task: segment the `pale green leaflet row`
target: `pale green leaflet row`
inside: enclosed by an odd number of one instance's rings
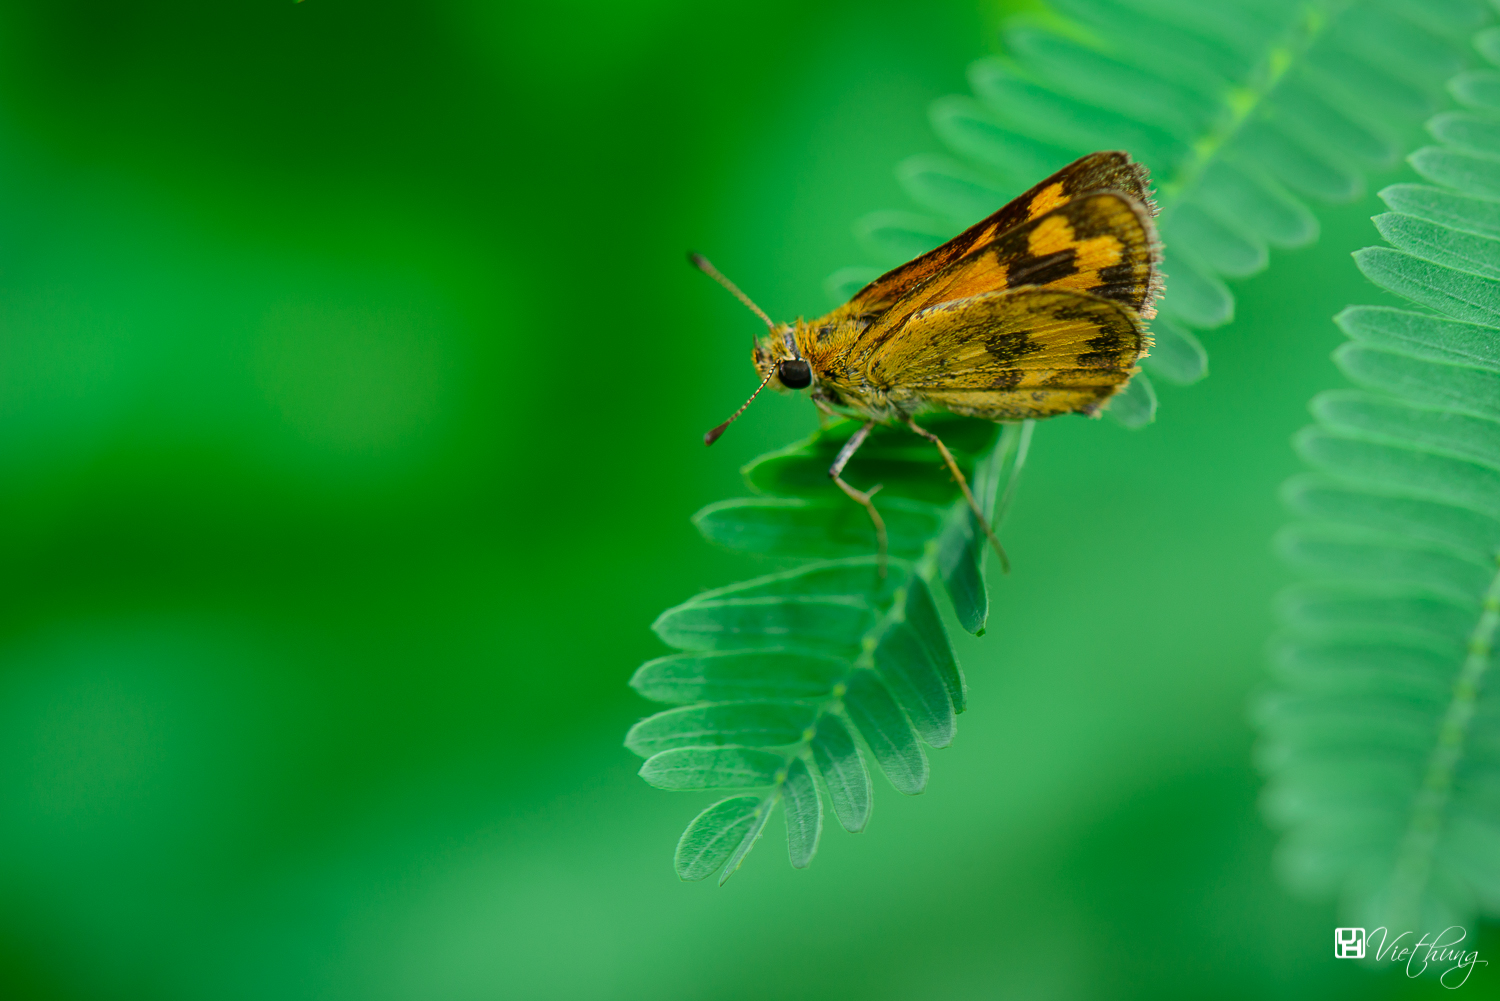
[[[1391,211],[1374,219],[1390,246],[1367,248],[1354,256],[1364,275],[1417,308],[1351,306],[1336,319],[1350,339],[1333,357],[1354,388],[1325,392],[1311,402],[1316,424],[1297,435],[1295,446],[1312,471],[1289,482],[1283,494],[1303,520],[1280,534],[1280,553],[1309,579],[1283,592],[1278,606],[1283,631],[1274,647],[1277,688],[1258,705],[1261,763],[1269,777],[1265,809],[1284,835],[1277,862],[1293,885],[1342,899],[1348,924],[1442,927],[1500,913],[1500,695],[1490,671],[1500,607],[1500,205],[1500,114],[1500,71],[1466,71],[1450,88],[1467,110],[1438,114],[1428,126],[1439,144],[1416,151],[1409,160],[1429,184],[1398,184],[1380,193]],[[1500,57],[1500,30],[1481,33],[1475,47],[1492,60]]]

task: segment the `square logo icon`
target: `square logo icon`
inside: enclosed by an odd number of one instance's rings
[[[1366,941],[1366,933],[1364,928],[1335,928],[1335,957],[1343,959],[1361,959],[1365,957]]]

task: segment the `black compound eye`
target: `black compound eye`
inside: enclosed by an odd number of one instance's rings
[[[784,360],[779,363],[778,377],[783,385],[791,389],[799,389],[808,387],[811,383],[812,377],[810,366],[805,360],[800,359]]]

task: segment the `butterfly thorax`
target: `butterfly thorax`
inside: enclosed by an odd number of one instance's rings
[[[898,388],[869,366],[870,347],[866,337],[876,319],[875,315],[850,304],[812,321],[797,319],[794,329],[794,339],[800,354],[809,364],[815,380],[809,390],[813,397],[835,409],[878,421],[893,421],[925,409],[918,400],[904,400]]]
[[[751,358],[760,378],[779,391],[806,388],[813,399],[851,415],[886,422],[927,410],[920,400],[903,400],[903,394],[886,380],[874,379],[860,346],[861,335],[871,328],[874,317],[846,306],[811,322],[803,319],[779,326],[774,332],[757,339]],[[811,385],[790,387],[782,381],[783,363],[805,361],[811,373]]]

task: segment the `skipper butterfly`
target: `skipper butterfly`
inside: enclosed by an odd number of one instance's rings
[[[699,254],[689,260],[731,291],[766,323],[769,334],[756,340],[751,357],[762,382],[743,406],[703,438],[710,446],[768,385],[781,390],[805,390],[824,415],[845,414],[865,421],[836,457],[828,475],[837,487],[866,509],[875,527],[883,566],[886,529],[872,498],[879,486],[860,491],[842,478],[843,469],[877,424],[903,424],[935,445],[1004,565],[1006,555],[947,446],[914,418],[938,410],[1003,422],[1079,413],[1094,416],[1129,382],[1153,342],[1144,321],[1155,316],[1154,302],[1161,293],[1160,250],[1147,170],[1123,152],[1097,152],[1079,159],[943,245],[875,279],[843,306],[816,320],[777,324]]]

